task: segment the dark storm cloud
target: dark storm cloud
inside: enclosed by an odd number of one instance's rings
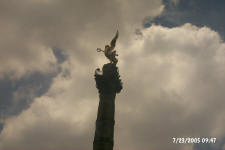
[[[163,0],[164,5],[165,3],[165,8],[163,13],[159,16],[153,19],[146,19],[144,22],[144,27],[148,27],[153,23],[161,25],[168,27],[174,27],[182,25],[186,23],[190,23],[201,27],[202,26],[207,26],[211,28],[219,33],[224,40],[225,38],[225,1],[223,0],[180,0],[176,3],[174,3],[170,0]]]

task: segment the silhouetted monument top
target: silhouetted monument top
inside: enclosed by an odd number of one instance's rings
[[[116,42],[118,38],[119,34],[118,29],[116,33],[116,34],[112,40],[109,47],[109,45],[106,45],[104,50],[100,49],[102,48],[97,48],[97,51],[100,52],[104,52],[106,57],[110,60],[110,63],[104,65],[101,72],[99,68],[96,69],[95,74],[96,86],[101,94],[102,91],[103,92],[110,92],[114,91],[117,93],[119,93],[120,92],[122,88],[122,84],[120,78],[117,66],[116,65],[118,61],[119,60],[115,57],[119,55],[117,53],[116,55],[116,50],[114,50],[115,46],[116,46]]]
[[[103,51],[105,55],[110,61],[110,63],[104,64],[102,68],[102,72],[98,67],[95,71],[95,75],[96,86],[98,90],[99,94],[99,104],[97,117],[95,134],[93,144],[93,150],[113,150],[114,142],[114,129],[115,119],[114,121],[115,115],[115,103],[116,93],[119,93],[122,89],[122,84],[118,70],[118,68],[116,65],[118,61],[116,51],[114,50],[117,38],[118,38],[118,30],[115,36],[111,42],[111,45],[106,45],[104,50],[97,48],[98,53],[99,52]]]
[[[112,92],[119,93],[122,89],[122,83],[120,79],[119,79],[120,77],[117,66],[116,65],[112,63],[108,63],[103,66],[102,73],[101,73],[99,68],[97,69],[96,70],[95,76],[96,84],[97,89],[98,87],[99,93],[107,93]]]

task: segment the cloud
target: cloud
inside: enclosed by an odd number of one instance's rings
[[[176,28],[167,28],[160,26],[154,26],[142,31],[143,37],[138,40],[134,40],[133,46],[127,48],[129,50],[123,59],[123,63],[121,70],[127,70],[120,76],[124,77],[124,90],[121,94],[121,102],[118,102],[120,115],[123,116],[118,125],[121,129],[118,135],[118,146],[122,149],[180,149],[181,145],[172,144],[171,137],[190,137],[212,136],[221,137],[224,133],[224,129],[222,125],[224,120],[224,112],[223,108],[225,104],[223,100],[224,94],[222,89],[224,89],[224,44],[217,33],[206,27],[199,28],[190,24],[186,24]],[[120,147],[124,143],[131,146]]]
[[[19,2],[14,0],[9,2],[5,0],[0,2],[0,18],[1,26],[0,30],[2,35],[0,41],[1,41],[0,54],[1,52],[0,60],[1,66],[0,73],[0,77],[10,76],[13,78],[19,78],[34,71],[45,73],[53,72],[56,61],[52,48],[56,47],[65,50],[68,55],[73,55],[74,59],[78,59],[84,62],[93,61],[91,53],[83,47],[80,37],[82,37],[86,45],[89,45],[85,41],[91,41],[90,38],[96,38],[97,42],[101,43],[103,37],[111,38],[111,33],[116,31],[118,27],[122,33],[132,24],[137,24],[144,15],[156,16],[161,12],[162,5],[160,1],[154,0],[148,1],[149,5],[151,3],[150,8],[144,5],[136,6],[136,4],[143,4],[135,2],[135,4],[123,5],[121,1],[114,0],[112,1],[107,0],[83,1],[78,0],[74,1],[69,0],[65,1],[39,0],[38,1],[34,0],[31,1],[23,0]],[[102,36],[96,36],[105,31]],[[129,14],[130,10],[135,14]],[[102,44],[106,42],[103,40]],[[131,31],[127,30],[126,33]]]
[[[225,112],[224,109],[225,104],[223,100],[224,95],[223,88],[224,90],[225,72],[224,68],[225,60],[225,43],[222,42],[218,33],[206,27],[199,28],[190,24],[184,24],[186,25],[174,28],[168,28],[160,26],[151,26],[150,28],[141,30],[142,34],[136,37],[131,41],[132,45],[125,45],[128,43],[119,42],[117,47],[120,58],[119,64],[120,72],[124,85],[123,91],[117,96],[116,105],[115,148],[116,149],[125,149],[134,150],[141,149],[176,150],[191,149],[192,145],[185,146],[172,144],[172,137],[190,137],[213,136],[218,138],[223,137],[225,133],[223,125]],[[41,97],[35,99],[30,108],[24,111],[16,117],[11,118],[6,121],[5,126],[0,137],[0,149],[8,150],[9,149],[29,150],[44,149],[50,150],[65,149],[91,149],[94,131],[94,124],[96,117],[98,101],[98,97],[93,76],[94,69],[96,64],[87,64],[69,55],[68,59],[61,64],[62,72],[55,77],[49,91]],[[94,45],[91,41],[87,47]],[[95,60],[98,58],[102,56],[95,56]]]
[[[151,17],[144,20],[144,26],[149,27],[152,23],[169,27],[173,27],[180,26],[186,23],[190,23],[192,24],[200,27],[207,26],[218,32],[223,40],[225,39],[225,30],[224,25],[225,27],[225,21],[224,23],[223,19],[225,16],[225,10],[223,6],[225,5],[225,1],[221,0],[217,0],[217,2],[213,4],[211,0],[187,0],[189,1],[183,0],[163,0],[163,5],[164,3],[165,7],[163,11],[160,15],[153,19]]]
[[[141,18],[146,15],[154,16],[160,13],[162,6],[161,1],[155,0],[151,0],[152,4],[150,9],[146,6],[129,5],[129,8],[136,12],[133,16],[127,13],[130,10],[128,8],[123,12],[125,5],[122,6],[120,1],[98,0],[93,1],[83,0],[78,0],[74,1],[68,0],[61,1],[57,0],[22,0],[19,2],[15,0],[9,2],[5,0],[0,2],[0,30],[2,35],[0,38],[0,61],[1,65],[0,72],[0,82],[3,89],[1,94],[2,98],[1,105],[7,106],[7,111],[3,110],[5,115],[9,111],[13,114],[18,113],[29,105],[35,98],[40,96],[47,91],[52,79],[61,69],[60,67],[61,63],[70,57],[70,59],[73,63],[84,64],[94,64],[100,62],[105,59],[96,59],[96,47],[102,47],[111,40],[114,32],[118,28],[122,35],[119,40],[129,41],[127,39],[131,33],[127,28],[136,28],[136,26],[130,27],[133,24],[141,24],[134,18]],[[70,68],[63,72],[65,76],[70,74]],[[44,92],[38,93],[40,86],[44,86]],[[83,69],[76,65],[74,69],[78,72]],[[35,81],[34,85],[30,85],[31,81]],[[39,79],[38,75],[44,77]],[[129,16],[130,20],[125,19]]]
[[[142,39],[133,42],[135,45],[129,48],[130,52],[123,60],[124,64],[121,70],[128,70],[121,76],[125,76],[124,83],[128,89],[124,88],[122,99],[127,99],[120,102],[119,109],[126,119],[121,119],[120,124],[125,137],[121,136],[123,132],[118,135],[119,141],[118,145],[129,142],[130,147],[126,149],[180,149],[181,146],[172,144],[171,137],[184,137],[188,136],[195,137],[213,135],[219,137],[223,135],[224,131],[222,126],[224,112],[222,108],[225,104],[223,100],[224,95],[222,89],[224,89],[223,85],[224,79],[224,44],[217,33],[205,27],[199,28],[190,24],[186,24],[183,26],[171,29],[159,26],[153,26],[146,30],[142,31],[143,35]],[[129,101],[129,105],[125,108],[127,100]],[[130,127],[128,131],[127,125]],[[126,138],[128,136],[133,138]]]
[[[110,41],[114,32],[119,29],[121,35],[119,40],[124,43],[128,43],[136,28],[140,28],[141,24],[140,20],[146,16],[154,17],[160,14],[163,9],[161,1],[156,0],[135,2],[132,3],[124,2],[130,5],[128,6],[120,1],[98,0],[94,1],[80,0],[73,1],[69,0],[65,1],[42,0],[34,1],[23,0],[19,1],[9,1],[4,0],[0,2],[0,30],[2,34],[0,48],[1,55],[0,64],[1,62],[0,77],[2,80],[6,78],[19,81],[23,78],[29,76],[38,72],[42,75],[48,76],[55,73],[60,68],[61,72],[53,80],[53,82],[48,92],[42,96],[33,94],[35,88],[30,90],[22,84],[18,91],[13,91],[15,99],[26,99],[32,97],[30,107],[19,115],[9,118],[4,122],[4,126],[0,136],[1,141],[0,145],[0,149],[46,149],[58,149],[65,148],[69,150],[74,148],[83,149],[90,148],[92,141],[92,132],[94,127],[93,123],[96,117],[97,103],[98,99],[93,78],[93,73],[96,66],[106,60],[94,50],[98,47],[103,47],[106,43]],[[141,5],[145,2],[150,5]],[[69,130],[64,131],[65,127]],[[85,144],[90,142],[90,145]]]
[[[177,150],[191,149],[193,145],[176,145],[172,143],[172,137],[199,136],[214,136],[218,138],[223,137],[225,133],[223,125],[225,113],[224,108],[225,104],[223,100],[225,96],[223,91],[225,78],[224,74],[225,54],[225,46],[217,32],[207,27],[198,27],[188,24],[174,28],[168,28],[154,25],[147,29],[141,29],[141,20],[147,16],[154,17],[160,14],[164,7],[159,0],[137,2],[95,0],[97,1],[69,1],[55,1],[51,0],[39,1],[10,1],[2,0],[0,5],[1,29],[6,37],[1,38],[1,57],[0,62],[3,66],[0,70],[0,77],[10,74],[14,78],[19,78],[32,72],[40,72],[44,74],[55,71],[55,67],[60,67],[61,71],[53,80],[48,92],[41,96],[35,98],[29,108],[18,115],[7,119],[0,135],[0,150],[35,150],[44,149],[48,150],[75,149],[83,150],[92,149],[92,143],[94,132],[94,125],[97,113],[98,97],[93,77],[94,69],[107,61],[102,54],[96,53],[95,49],[103,46],[110,41],[116,29],[119,28],[120,34],[117,48],[119,55],[119,67],[124,86],[123,91],[117,96],[116,105],[115,149],[134,150],[140,149]],[[22,86],[19,93],[15,92],[15,97],[25,97],[25,92]],[[54,50],[56,46],[66,57],[62,57],[61,52]],[[133,35],[138,30],[140,34]]]

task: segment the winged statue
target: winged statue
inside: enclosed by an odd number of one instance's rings
[[[110,60],[110,63],[117,64],[118,60],[116,57],[117,55],[118,57],[118,55],[114,49],[116,45],[116,41],[118,38],[119,34],[118,29],[116,33],[116,34],[112,40],[110,44],[111,45],[105,45],[105,49],[103,51],[101,48],[97,48],[97,52],[104,52],[105,56]]]

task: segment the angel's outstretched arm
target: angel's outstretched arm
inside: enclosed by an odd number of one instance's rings
[[[111,44],[111,50],[113,50],[114,49],[116,45],[116,41],[119,35],[118,29],[114,38],[113,38],[110,44]]]

